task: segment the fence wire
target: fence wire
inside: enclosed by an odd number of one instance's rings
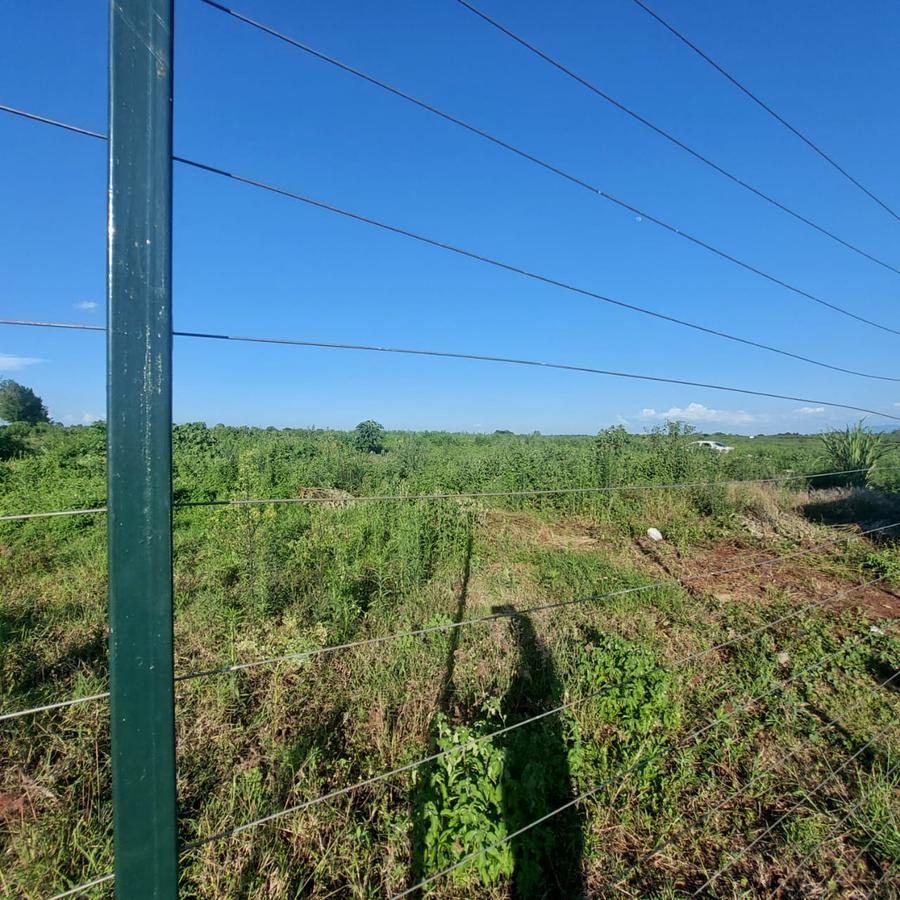
[[[900,216],[890,206],[853,176],[828,153],[798,128],[789,122],[762,99],[668,21],[642,0],[632,0],[636,5],[649,15],[712,67],[753,102],[810,148],[816,154],[895,219],[900,221]]]
[[[87,891],[106,883],[113,881],[115,876],[113,871],[104,875],[83,883],[52,896],[49,900],[63,900],[63,898],[72,897],[82,895]]]
[[[311,658],[336,652],[346,651],[402,639],[449,631],[480,624],[578,605],[597,603],[614,598],[667,586],[708,579],[738,572],[778,565],[783,562],[802,557],[842,542],[900,527],[900,521],[888,525],[878,526],[855,534],[838,537],[800,551],[712,572],[689,574],[651,581],[646,584],[595,596],[566,599],[517,609],[505,610],[474,618],[404,631],[262,659],[175,675],[175,682],[191,681],[200,678],[229,674],[252,668],[289,662],[295,663]],[[109,691],[0,714],[1,722],[109,698]],[[787,619],[829,602],[831,597],[823,601],[817,601],[783,617]],[[850,589],[848,593],[880,580],[876,580]]]
[[[401,226],[395,225],[302,193],[213,165],[176,155],[173,160],[184,165],[282,196],[478,262],[593,300],[624,309],[662,321],[815,366],[863,378],[896,382],[900,381],[897,377],[859,371],[810,357],[619,299],[523,267]],[[625,375],[606,370],[511,359],[502,357],[476,357],[472,355],[446,352],[406,351],[397,349],[392,352],[413,352],[423,355],[439,355],[539,365],[625,377],[648,378],[640,375]],[[221,338],[274,343],[292,343],[321,346],[325,345],[301,341],[291,342],[266,339],[214,335]],[[47,124],[61,124],[45,117],[28,114],[27,118]],[[329,345],[350,349],[384,349],[360,345]],[[804,398],[784,397],[801,402],[821,403],[825,401]],[[69,130],[97,137],[95,133],[73,126]],[[888,415],[855,407],[846,407],[877,415]],[[4,111],[22,115],[21,111],[2,106]],[[214,337],[209,334],[193,333],[197,337]],[[650,378],[649,380],[666,381],[670,379]]]
[[[455,863],[421,880],[409,888],[392,896],[391,900],[398,900],[415,892],[473,861],[486,853],[498,848],[535,827],[553,818],[566,810],[582,803],[599,793],[602,789],[620,781],[663,753],[668,752],[668,748],[663,748],[654,752],[598,785],[566,803],[495,842],[469,854]],[[690,734],[680,746],[685,746],[689,740],[693,740],[731,718],[739,712],[745,711],[766,697],[805,676],[817,666],[843,653],[844,647],[832,653],[825,655],[809,666],[765,692],[738,706],[734,707],[719,718]],[[465,745],[461,745],[450,752],[459,752]]]
[[[403,347],[392,347],[352,343],[330,342],[273,337],[225,334],[195,331],[173,331],[173,336],[232,342],[349,351],[381,353],[523,366],[657,383],[696,387],[715,391],[826,406],[838,409],[846,409],[900,422],[900,416],[884,411],[831,400],[790,395],[716,383],[695,381],[648,374],[627,372],[573,364],[513,357],[469,353],[465,352]],[[63,323],[40,323],[23,320],[7,320],[6,324],[41,325],[48,327],[69,327]],[[243,177],[230,176],[242,181]],[[295,199],[308,199],[293,195]],[[277,194],[281,189],[274,189]]]
[[[842,477],[874,471],[871,467],[818,473],[784,474],[758,479],[738,479],[698,482],[673,482],[657,484],[626,484],[584,487],[547,488],[495,491],[442,492],[402,494],[375,494],[334,498],[320,493],[307,496],[260,498],[228,498],[197,501],[184,501],[173,503],[173,509],[213,507],[272,505],[347,505],[355,503],[439,501],[448,500],[520,498],[547,496],[586,495],[664,490],[734,487],[745,485],[758,485]],[[102,514],[108,510],[104,507],[0,515],[0,522],[71,516]],[[302,490],[324,492],[333,489],[320,486],[307,486]],[[877,466],[877,471],[892,471],[900,469],[899,465]]]
[[[793,805],[785,812],[772,822],[755,838],[730,856],[728,860],[711,875],[693,892],[692,896],[698,896],[711,886],[732,866],[738,862],[754,847],[809,800],[809,796],[818,792],[830,782],[853,761],[857,759],[879,739],[889,732],[892,728],[886,727],[879,732],[876,736],[867,742],[836,768],[827,776],[815,785],[802,800]]]
[[[687,824],[657,843],[652,850],[628,868],[617,878],[609,882],[609,887],[614,888],[626,881],[631,875],[641,870],[652,860],[679,838],[708,824],[714,816],[739,797],[747,793],[756,784],[769,777],[786,763],[808,749],[802,745],[772,762],[767,761],[765,769],[738,787],[704,814],[699,820]],[[815,852],[835,835],[842,824],[867,799],[864,795],[834,827],[831,832],[818,842],[796,866],[780,877],[779,881],[782,885],[811,858]],[[900,676],[899,671],[881,682],[877,687],[886,687]],[[834,731],[838,726],[832,721],[827,723],[821,732]],[[899,766],[891,769],[891,773],[900,770]]]
[[[898,860],[892,860],[888,865],[883,874],[877,881],[870,892],[867,895],[866,900],[871,900],[875,898],[882,884],[884,884],[897,866]]]
[[[779,884],[784,885],[791,878],[801,871],[820,849],[835,839],[846,822],[870,799],[868,794],[864,794],[848,808],[846,812],[818,842],[793,866],[779,878]],[[861,859],[878,837],[881,832],[876,832],[864,846],[846,862],[841,863],[842,868],[849,870]],[[900,771],[900,765],[893,765],[884,777],[891,778]],[[885,686],[899,676],[899,672],[882,682],[880,686]]]
[[[185,165],[302,203],[315,208],[466,258],[587,299],[607,304],[688,329],[816,366],[862,377],[881,380],[898,381],[895,377],[860,372],[727,332],[604,294],[524,267],[402,226],[396,225],[294,190],[216,166],[176,156],[175,160]],[[583,367],[552,364],[552,367],[581,371],[589,371]],[[467,354],[430,353],[424,355],[450,355],[462,358],[476,358]],[[488,361],[514,361],[503,357],[478,357]],[[363,345],[344,345],[348,349],[374,349]],[[623,374],[597,369],[596,374]],[[281,343],[275,339],[262,339],[262,342]],[[527,362],[528,365],[551,365],[546,363]],[[648,376],[629,375],[624,377],[648,378]],[[224,339],[239,339],[226,335],[219,335]],[[206,336],[195,332],[193,336]],[[654,377],[650,380],[667,380]]]
[[[456,0],[459,4],[530,52],[611,105],[654,132],[718,173],[771,205],[851,251],[900,276],[900,269],[861,248],[789,207],[785,204],[727,170],[661,127],[620,102],[566,65],[465,0]]]
[[[848,538],[837,538],[805,550],[735,567],[706,573],[690,574],[655,580],[642,585],[595,596],[568,599],[496,612],[486,615],[400,632],[268,658],[224,666],[219,668],[187,673],[176,677],[176,681],[192,680],[198,678],[233,673],[261,666],[300,661],[334,652],[361,648],[396,640],[455,630],[474,625],[481,624],[579,605],[600,603],[607,600],[668,586],[677,585],[780,564],[818,551]],[[900,527],[900,522],[867,530],[859,535],[871,534]],[[824,604],[827,600],[813,603],[801,608],[798,614]],[[785,619],[792,618],[794,614],[789,614]]]
[[[574,174],[523,149],[386,81],[321,51],[262,22],[212,0],[200,0],[205,4],[271,36],[321,61],[352,75],[497,146],[601,198],[694,244],[739,267],[806,299],[870,326],[894,334],[900,334],[900,330],[875,322],[812,293],[789,283],[731,254],[636,206],[601,189],[581,176]]]
[[[447,750],[438,752],[355,783],[332,791],[307,801],[287,807],[244,824],[223,830],[205,838],[189,842],[184,849],[193,849],[243,832],[319,804],[386,780],[452,754],[461,753],[470,748],[551,716],[559,714],[603,695],[607,689],[600,689],[484,735],[473,738]],[[828,597],[823,600],[710,647],[675,660],[671,666],[684,665],[731,646],[811,609],[815,606],[821,606],[884,580],[885,575]],[[811,666],[747,704],[747,708],[769,693],[801,677],[815,666],[844,652],[843,648],[821,658]],[[690,735],[694,738],[719,723],[715,722]],[[493,845],[484,848],[471,858],[494,849]],[[532,823],[517,834],[541,823],[542,819]],[[598,792],[599,786],[579,800]],[[552,815],[562,811],[578,800],[555,811]],[[421,888],[439,875],[416,886]],[[439,874],[444,874],[459,866],[454,866]]]
[[[896,383],[900,377],[858,370],[838,363],[821,360],[606,295],[283,187],[186,157],[171,156],[173,162],[281,196],[564,291],[674,325],[810,365],[861,378]],[[801,297],[873,328],[900,335],[900,330],[865,317],[792,284],[597,187],[589,181],[385,81],[318,50],[214,0],[200,2],[428,112],[735,265]],[[251,668],[297,662],[319,656],[582,604],[591,604],[668,585],[688,583],[781,564],[844,541],[900,527],[897,522],[826,541],[800,551],[716,571],[675,576],[595,596],[571,598],[440,624],[178,675],[177,682],[240,672]],[[373,352],[534,367],[692,387],[845,409],[900,422],[899,415],[851,404],[640,373],[630,373],[573,364],[451,351],[175,330],[174,337],[337,350]],[[176,509],[262,505],[426,501],[579,495],[780,483],[840,477],[871,471],[870,467],[823,473],[789,474],[756,479],[490,491],[381,494],[341,498],[322,496],[217,499],[173,504]],[[735,184],[850,251],[898,275],[900,269],[847,240],[747,182],[604,91],[466,0],[458,3],[551,66]],[[602,688],[429,756],[184,844],[185,853],[387,780],[579,706],[606,693]],[[553,810],[394,895],[393,900],[415,893],[629,776],[667,750],[662,747]],[[844,169],[833,158],[781,116],[641,0],[635,2],[897,220],[897,213]],[[751,841],[741,846],[694,891],[694,897],[711,888],[719,878],[892,729],[889,725],[864,744]],[[813,601],[719,643],[675,660],[672,667],[686,665],[886,580],[883,575]],[[678,741],[683,748],[847,651],[846,643],[761,693],[716,716]],[[660,844],[611,885],[615,888],[633,870],[643,866],[682,833],[704,823],[764,777],[762,771],[722,800],[701,819]],[[0,111],[104,142],[106,134],[0,103]],[[2,722],[110,698],[109,691],[0,714]],[[104,514],[107,506],[0,515],[1,522]],[[0,324],[105,332],[103,325],[0,318]],[[781,881],[791,877],[866,802],[863,795],[828,833]],[[53,900],[75,896],[115,880],[114,871],[54,895]],[[876,833],[849,863],[854,866],[877,838]],[[894,868],[892,861],[872,889],[872,897]],[[900,675],[897,671],[878,686],[886,687]],[[782,765],[801,751],[795,750],[780,759]]]

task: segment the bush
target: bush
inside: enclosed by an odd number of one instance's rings
[[[601,430],[595,437],[593,447],[598,486],[610,487],[625,480],[624,476],[627,464],[626,455],[631,439],[623,426],[619,425]]]
[[[621,770],[634,767],[629,780],[636,797],[655,809],[674,788],[673,780],[665,775],[669,755],[663,749],[679,726],[683,712],[677,699],[676,682],[671,672],[660,666],[653,652],[645,647],[615,635],[596,633],[578,663],[578,682],[586,687],[590,694],[599,693],[585,708],[575,751],[571,754],[574,770],[587,784],[611,777]]]
[[[506,838],[509,832],[505,817],[504,750],[496,740],[484,740],[456,753],[451,751],[491,732],[499,726],[498,710],[495,706],[485,719],[470,727],[451,724],[442,713],[437,718],[437,751],[443,753],[430,768],[418,774],[423,874],[437,872]],[[451,876],[460,884],[471,883],[473,873],[482,885],[491,885],[513,874],[515,862],[512,846],[507,842],[476,857],[472,871],[461,868]]]
[[[836,429],[823,434],[822,437],[831,470],[848,473],[835,476],[831,483],[849,486],[867,487],[871,483],[873,470],[879,458],[883,456],[887,449],[883,442],[883,435],[874,433],[859,422],[842,430]],[[822,479],[817,479],[818,486],[827,486]]]
[[[383,426],[372,420],[367,420],[358,424],[354,430],[352,438],[353,447],[362,452],[381,454],[384,450],[384,438],[385,430]]]
[[[14,426],[0,426],[0,460],[6,460],[25,452],[28,448],[20,431]]]

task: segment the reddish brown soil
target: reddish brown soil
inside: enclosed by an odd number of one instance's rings
[[[743,602],[764,602],[773,598],[776,593],[793,600],[799,605],[820,601],[832,596],[842,594],[826,604],[831,609],[861,608],[872,618],[882,619],[900,617],[900,594],[879,584],[856,588],[860,582],[821,572],[816,569],[816,555],[798,556],[779,562],[780,554],[730,541],[690,550],[682,555],[668,547],[658,547],[642,539],[638,543],[645,559],[694,590],[711,594],[722,601]]]

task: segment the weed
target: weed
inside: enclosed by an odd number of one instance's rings
[[[821,438],[831,467],[834,471],[847,471],[845,475],[833,476],[831,483],[853,486],[868,486],[872,481],[872,472],[879,459],[883,457],[887,450],[882,434],[877,434],[868,429],[861,421],[842,430],[837,429],[824,433]]]
[[[792,896],[815,896],[826,882],[848,896],[871,891],[877,870],[898,853],[897,719],[900,693],[880,685],[896,671],[900,642],[875,603],[866,615],[827,607],[793,619],[797,607],[874,577],[886,578],[879,598],[892,603],[900,562],[892,534],[811,556],[801,575],[773,566],[747,578],[745,593],[706,579],[668,582],[713,560],[723,570],[738,547],[740,561],[799,551],[837,534],[824,525],[896,521],[897,495],[869,488],[794,491],[784,488],[662,488],[671,482],[758,478],[822,468],[819,438],[728,438],[731,454],[703,453],[680,425],[637,436],[614,430],[592,437],[384,433],[380,453],[359,453],[349,435],[331,431],[237,429],[193,423],[173,431],[176,500],[264,497],[312,500],[296,504],[177,509],[175,516],[176,669],[199,670],[504,613],[483,622],[177,685],[178,783],[181,834],[187,841],[363,781],[366,786],[183,856],[183,895],[200,898],[388,896],[565,806],[563,812],[490,851],[430,888],[436,897],[605,896],[614,872],[632,896],[676,897],[782,814],[786,800],[801,806],[716,883],[721,896],[768,894],[787,860],[798,864],[830,830],[837,837],[791,878]],[[39,898],[105,872],[112,860],[107,707],[86,703],[52,714],[0,723],[0,882],[11,897]],[[105,520],[88,516],[6,523],[0,538],[0,691],[4,711],[107,689]],[[20,426],[0,432],[0,492],[4,513],[105,504],[104,426]],[[394,502],[350,503],[358,495],[614,487],[625,484],[656,485],[655,490]],[[814,802],[803,793],[876,735],[883,735]],[[888,487],[899,442],[888,434],[870,481]],[[409,778],[369,779],[435,752],[444,755]],[[634,866],[665,836],[673,845],[646,867]],[[585,601],[524,615],[524,608],[575,599]],[[644,534],[658,527],[666,540],[650,547]],[[722,645],[684,666],[674,661]],[[860,801],[859,811],[840,828],[850,804]],[[867,846],[858,865],[838,866]]]

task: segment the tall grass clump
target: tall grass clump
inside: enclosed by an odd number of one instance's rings
[[[843,429],[834,429],[825,433],[821,437],[828,459],[828,464],[832,470],[848,473],[834,477],[834,484],[845,486],[866,487],[871,484],[873,472],[877,462],[885,453],[887,448],[883,441],[883,435],[875,433],[860,421]]]

